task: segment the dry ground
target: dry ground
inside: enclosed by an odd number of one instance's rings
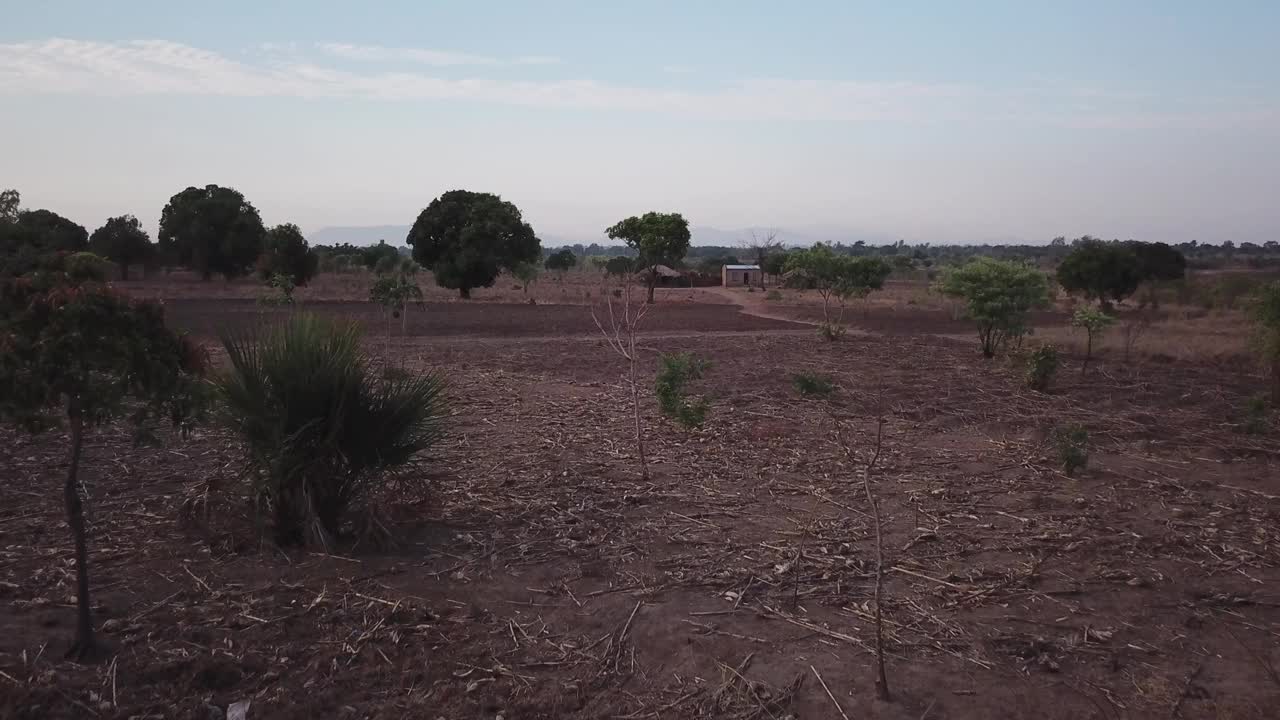
[[[654,478],[641,481],[630,441],[621,363],[566,310],[539,306],[515,325],[536,327],[512,338],[514,306],[434,307],[408,337],[393,337],[393,356],[408,367],[446,370],[456,417],[449,438],[385,499],[403,543],[391,552],[355,547],[336,555],[281,551],[259,541],[246,506],[236,442],[215,426],[158,448],[133,449],[123,428],[104,429],[87,448],[96,614],[115,659],[85,668],[59,660],[73,627],[71,553],[56,491],[63,468],[62,437],[3,433],[0,467],[0,717],[213,718],[208,708],[250,699],[250,718],[688,718],[1171,718],[1266,718],[1280,698],[1280,543],[1280,442],[1239,433],[1237,410],[1259,381],[1241,370],[1178,362],[1123,365],[1106,359],[1083,378],[1071,360],[1049,396],[1026,392],[1007,363],[982,361],[970,343],[918,332],[866,333],[823,344],[808,327],[739,316],[731,306],[683,308],[664,302],[653,312],[643,357],[650,378],[660,351],[690,350],[715,361],[700,389],[712,398],[710,421],[701,431],[678,431],[645,407]],[[890,705],[873,701],[868,613],[873,547],[857,471],[833,442],[836,421],[865,458],[877,415],[886,418],[883,457],[872,481],[886,512]],[[1070,479],[1059,472],[1044,438],[1055,423],[1087,425],[1094,449],[1090,470]],[[840,387],[831,402],[802,400],[788,378],[800,369],[829,373]],[[202,301],[170,305],[175,322],[208,331],[216,309]],[[257,321],[257,313],[226,308],[230,324]]]

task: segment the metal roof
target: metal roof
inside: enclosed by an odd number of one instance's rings
[[[758,270],[761,268],[757,265],[752,265],[730,264],[723,267],[728,270]]]

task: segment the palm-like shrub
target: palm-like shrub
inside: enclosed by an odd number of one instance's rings
[[[440,438],[446,413],[442,377],[435,373],[386,379],[376,377],[360,344],[361,334],[357,324],[302,314],[258,334],[222,338],[233,367],[217,381],[232,424],[245,441],[255,480],[255,496],[270,506],[277,541],[284,545],[313,544],[328,548],[338,535],[349,509],[363,505],[400,468]]]

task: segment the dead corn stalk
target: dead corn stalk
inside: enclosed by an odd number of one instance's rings
[[[628,362],[628,381],[633,411],[635,439],[643,478],[648,481],[649,475],[641,423],[639,389],[637,373],[636,330],[640,322],[648,312],[649,305],[642,303],[633,306],[631,288],[628,283],[624,285],[620,304],[621,318],[614,308],[614,298],[606,296],[609,323],[607,329],[598,316],[595,307],[591,306],[591,316],[610,348]]]
[[[882,523],[879,505],[871,486],[870,478],[881,454],[885,421],[882,411],[882,403],[877,403],[876,431],[874,450],[861,471],[862,486],[872,515],[874,532],[876,565],[873,602],[877,672],[875,684],[878,700],[889,702],[891,698],[886,676],[882,610],[883,581],[885,571]],[[849,461],[855,465],[860,462],[860,458],[846,438],[840,420],[834,417],[837,441]]]

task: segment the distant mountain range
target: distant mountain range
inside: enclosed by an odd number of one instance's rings
[[[371,226],[334,226],[321,228],[308,234],[308,241],[313,245],[332,245],[346,243],[359,246],[376,244],[380,239],[397,246],[404,245],[410,226],[398,225],[375,225]],[[784,244],[792,246],[809,246],[816,242],[844,242],[850,244],[859,240],[871,244],[886,244],[896,242],[897,238],[881,234],[858,233],[847,229],[807,228],[792,230],[779,228],[775,238]],[[759,227],[728,230],[705,226],[691,227],[692,244],[699,246],[722,246],[733,247],[751,239],[753,231],[761,239],[776,229]],[[603,237],[579,238],[540,235],[544,249],[576,244],[589,245],[594,242],[603,245],[617,245]]]
[[[322,228],[307,234],[307,240],[312,245],[336,245],[345,243],[358,246],[376,245],[380,239],[397,246],[404,245],[410,226],[396,225],[378,225],[376,226],[335,226]]]

